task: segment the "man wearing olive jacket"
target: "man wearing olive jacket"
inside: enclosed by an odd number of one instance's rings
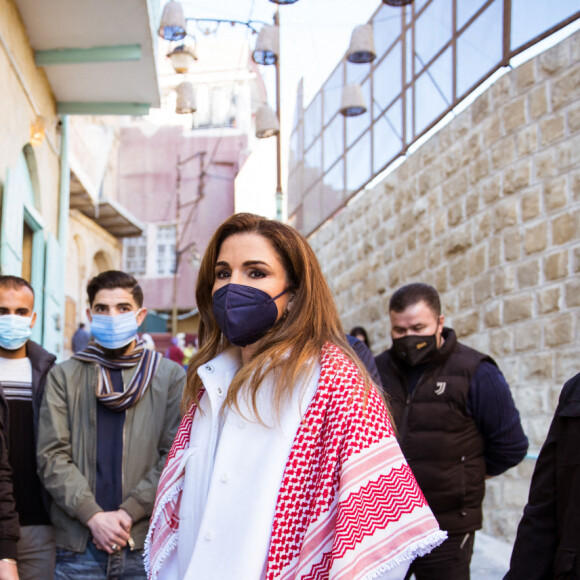
[[[95,342],[69,360],[57,365],[49,375],[39,421],[38,459],[39,473],[47,490],[52,497],[51,515],[57,548],[55,580],[68,580],[72,578],[102,579],[145,578],[142,553],[159,477],[180,421],[180,402],[185,379],[184,369],[155,351],[147,350],[137,336],[137,330],[146,315],[141,288],[133,277],[121,271],[107,271],[93,278],[87,288],[90,308],[87,312]]]
[[[449,533],[447,541],[427,555],[414,560],[409,571],[418,580],[468,580],[475,533],[482,525],[482,505],[487,477],[499,475],[525,458],[528,445],[509,387],[498,367],[490,357],[460,343],[452,329],[445,328],[439,297],[435,289],[427,284],[416,283],[402,287],[393,294],[389,306],[393,347],[375,358],[384,389],[387,395],[401,448],[441,528]]]

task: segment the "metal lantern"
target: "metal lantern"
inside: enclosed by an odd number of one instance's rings
[[[253,55],[253,59],[257,64],[266,65],[272,65],[276,63],[279,55],[279,30],[278,26],[272,25],[264,25],[260,31],[258,37]]]
[[[398,7],[407,5],[411,4],[414,0],[382,0],[384,4],[386,4],[390,6]]]
[[[160,37],[166,40],[176,41],[183,39],[186,35],[186,22],[181,3],[175,0],[170,0],[164,7],[158,33]]]
[[[41,145],[45,138],[46,128],[46,119],[42,116],[38,115],[30,125],[30,144],[34,147]]]
[[[347,61],[354,63],[368,63],[373,61],[376,57],[374,42],[373,29],[371,24],[368,24],[355,27],[352,33],[350,45],[347,54]]]
[[[361,88],[359,84],[355,83],[354,84],[350,84],[343,87],[340,112],[343,116],[348,117],[357,116],[366,112],[367,108],[365,100],[363,96]]]
[[[192,47],[183,44],[176,47],[167,55],[170,59],[173,67],[176,72],[181,74],[186,73],[197,58],[195,51]]]
[[[178,85],[176,91],[177,95],[176,104],[176,114],[183,114],[192,113],[196,111],[195,97],[193,87],[191,83],[186,80]]]
[[[256,138],[267,138],[278,134],[280,129],[278,117],[271,107],[267,105],[263,105],[257,110],[256,117]]]

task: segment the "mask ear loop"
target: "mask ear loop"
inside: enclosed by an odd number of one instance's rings
[[[276,323],[276,325],[280,325],[284,323],[288,317],[290,312],[289,311],[288,307],[286,307],[280,318]],[[283,291],[271,300],[274,302],[280,297],[292,290],[291,289],[290,286]],[[289,300],[290,303],[294,298],[295,296],[293,293]]]
[[[434,334],[436,343],[436,347],[439,348],[440,346],[437,333],[439,325],[440,319],[440,315],[438,318],[437,316],[437,321],[436,328]],[[442,345],[442,340],[441,343]]]
[[[286,289],[281,292],[281,293],[276,296],[270,299],[274,302],[279,298],[285,294],[290,291],[290,288],[286,288]]]

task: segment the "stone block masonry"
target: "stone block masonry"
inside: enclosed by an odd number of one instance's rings
[[[455,327],[463,342],[491,353],[508,379],[530,443],[530,452],[538,452],[544,440],[564,381],[580,371],[580,91],[580,31],[565,40],[508,73],[400,165],[374,189],[360,194],[349,206],[310,237],[337,300],[346,329],[359,324],[369,331],[375,355],[390,346],[388,301],[396,287],[416,281],[431,283],[440,291],[447,326]],[[525,503],[534,459],[525,459],[523,464],[490,482],[490,491],[484,503],[484,530],[512,541]]]

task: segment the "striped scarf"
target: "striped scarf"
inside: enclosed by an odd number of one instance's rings
[[[120,412],[124,411],[137,403],[144,394],[157,370],[162,358],[162,354],[146,349],[143,341],[138,340],[133,350],[127,355],[122,355],[115,359],[107,358],[101,347],[95,343],[91,343],[87,348],[72,357],[84,362],[95,362],[99,367],[99,379],[96,389],[96,397],[104,405],[113,411]],[[121,392],[115,392],[109,370],[120,370],[137,366],[137,368],[128,386]]]
[[[441,531],[397,443],[384,405],[374,387],[367,394],[357,368],[335,345],[325,344],[321,354],[321,372],[317,390],[295,437],[279,491],[272,529],[265,580],[369,580],[403,562],[408,562],[429,552],[444,541],[446,533]],[[196,406],[192,406],[183,418],[159,482],[156,501],[145,546],[145,566],[150,580],[156,580],[167,556],[178,547],[179,517],[184,477],[184,451],[188,448]]]

